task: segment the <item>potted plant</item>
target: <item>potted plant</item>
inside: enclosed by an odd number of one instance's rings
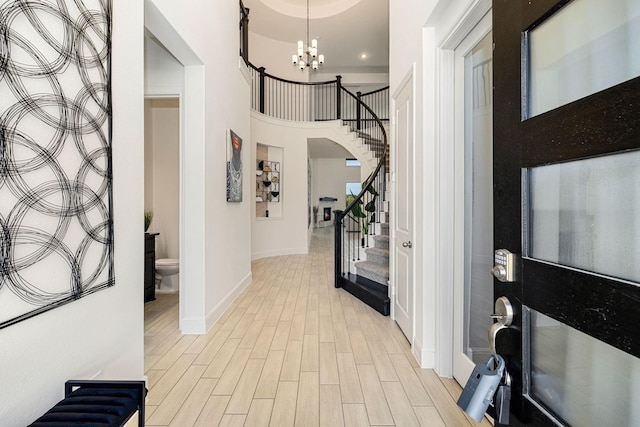
[[[369,232],[369,228],[370,224],[375,222],[376,199],[378,194],[370,182],[366,189],[366,190],[371,196],[370,200],[365,204],[362,200],[358,200],[351,213],[356,221],[361,220],[362,235],[361,240],[361,246],[365,248],[365,236],[367,236]]]
[[[145,233],[147,232],[149,228],[153,218],[153,211],[151,210],[145,210],[144,213],[144,229]]]

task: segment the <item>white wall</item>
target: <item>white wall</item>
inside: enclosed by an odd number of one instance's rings
[[[226,130],[231,129],[245,141],[250,141],[250,86],[246,69],[239,57],[238,4],[233,2],[212,2],[204,0],[193,0],[187,3],[170,0],[146,0],[147,27],[170,52],[185,66],[184,121],[185,135],[181,153],[183,198],[181,216],[181,232],[184,242],[181,248],[181,281],[188,284],[181,289],[181,316],[181,330],[187,333],[204,333],[219,317],[251,279],[251,212],[253,207],[252,182],[251,151],[245,146],[242,157],[244,166],[243,185],[244,200],[240,203],[226,203]]]
[[[296,53],[297,49],[295,42],[284,42],[268,38],[256,33],[249,31],[249,60],[255,67],[265,67],[265,72],[271,75],[279,77],[288,80],[304,82],[309,81],[310,75],[312,75],[309,70],[302,71],[298,68],[294,67],[290,59],[292,54]],[[326,80],[334,80],[334,76]]]
[[[184,88],[184,66],[163,47],[155,40],[149,37],[145,37],[144,41],[145,51],[145,95],[149,96],[168,95],[177,95],[182,93]]]
[[[156,258],[179,258],[179,197],[180,193],[179,184],[179,149],[180,119],[179,102],[177,98],[165,99],[145,99],[145,124],[145,152],[151,151],[152,155],[149,164],[145,158],[145,191],[151,190],[152,196],[152,204],[148,207],[155,214],[148,232],[160,234],[156,238]],[[147,151],[147,145],[152,147]],[[150,188],[147,187],[150,180]]]
[[[113,175],[115,262],[115,286],[101,291],[1,330],[0,335],[0,364],[1,368],[0,407],[0,418],[3,427],[23,426],[31,422],[63,397],[63,386],[66,379],[91,377],[141,379],[143,375],[143,220],[143,78],[143,8],[141,3],[124,0],[114,0],[113,15],[112,63],[113,125]]]

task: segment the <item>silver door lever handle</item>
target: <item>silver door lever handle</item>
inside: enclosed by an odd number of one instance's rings
[[[504,324],[499,321],[500,322],[494,323],[492,324],[489,329],[488,337],[491,354],[497,354],[496,351],[496,346],[495,342],[496,338],[497,335],[500,330],[508,328],[508,326]]]
[[[497,354],[495,341],[497,335],[500,330],[508,328],[512,324],[513,318],[513,308],[508,298],[502,296],[495,301],[495,313],[490,316],[498,321],[490,326],[488,333],[488,341],[491,354]]]

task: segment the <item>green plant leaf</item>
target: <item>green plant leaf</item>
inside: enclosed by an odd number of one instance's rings
[[[366,214],[363,213],[360,204],[356,204],[352,209],[352,213],[355,217],[362,218],[366,218]]]
[[[365,207],[365,211],[369,212],[373,212],[376,210],[375,199],[366,204]]]

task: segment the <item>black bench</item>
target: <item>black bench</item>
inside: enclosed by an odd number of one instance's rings
[[[96,426],[121,427],[138,411],[138,426],[143,427],[146,390],[144,381],[69,380],[65,384],[65,398],[58,403],[45,414],[32,423],[29,427],[65,427],[70,426],[83,427]]]

